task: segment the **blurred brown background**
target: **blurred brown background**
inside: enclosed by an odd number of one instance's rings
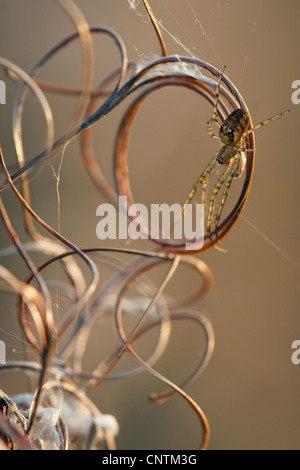
[[[215,352],[205,372],[187,391],[203,407],[211,426],[211,449],[300,449],[300,366],[291,362],[291,343],[300,337],[299,304],[299,129],[300,107],[291,103],[292,82],[300,78],[299,22],[300,4],[298,0],[207,1],[201,0],[151,0],[156,18],[194,54],[221,69],[226,64],[226,72],[241,92],[256,123],[288,108],[293,112],[256,132],[257,157],[251,192],[242,217],[222,243],[225,253],[212,249],[201,256],[213,271],[215,280],[213,290],[198,307],[212,320],[216,338]],[[167,89],[151,95],[143,106],[133,129],[129,165],[135,200],[139,202],[182,202],[195,180],[218,147],[218,143],[209,137],[205,124],[212,112],[207,103],[185,90]],[[176,397],[160,407],[152,404],[147,399],[148,392],[161,390],[159,382],[145,373],[124,381],[106,382],[91,395],[102,411],[116,415],[121,427],[117,443],[119,449],[194,449],[200,441],[199,422],[183,401]],[[56,2],[48,0],[0,0],[0,56],[8,58],[28,71],[48,50],[74,30],[73,24]],[[61,178],[61,232],[80,247],[102,246],[96,236],[96,208],[103,200],[85,172],[79,151],[79,144],[76,140],[68,148],[64,157]],[[126,45],[130,61],[149,57],[160,53],[158,42],[141,3],[134,12],[125,0],[78,0],[77,4],[91,25],[104,25],[119,33]],[[185,376],[187,365],[197,350],[197,336],[189,326],[181,327],[175,325],[168,351],[157,368],[178,383]],[[93,126],[93,141],[98,160],[109,180],[113,183],[112,166],[113,143],[120,119],[129,103],[125,102],[116,111]],[[31,182],[33,208],[51,224],[57,227],[57,194],[52,170],[47,163]],[[79,43],[74,43],[51,61],[42,73],[42,78],[65,85],[79,86],[81,75],[81,51]],[[1,299],[0,337],[7,343],[7,360],[22,358],[27,346],[21,343],[14,313],[15,297],[4,293]],[[27,159],[43,148],[44,128],[41,112],[35,100],[30,98],[25,110],[23,134]],[[8,163],[15,163],[12,144],[11,123],[13,99],[16,88],[1,70],[0,78],[7,83],[7,104],[0,106],[0,137]],[[95,37],[95,84],[119,65],[119,54],[108,38]],[[53,107],[57,136],[63,132],[75,106],[75,99],[48,94],[49,100]],[[3,198],[21,235],[20,209],[7,190]],[[22,391],[19,381],[7,374],[1,374],[1,386],[10,394]],[[187,54],[169,35],[163,34],[170,54]],[[183,293],[194,280],[183,276],[177,280]],[[19,264],[11,258],[3,262],[22,277]],[[0,226],[1,246],[6,246],[9,240]],[[58,169],[59,153],[50,162]],[[140,246],[131,241],[130,247]],[[91,357],[95,354],[90,343]]]

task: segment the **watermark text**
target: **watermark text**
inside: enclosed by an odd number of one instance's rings
[[[6,86],[4,81],[0,80],[0,104],[6,104]]]
[[[6,362],[6,346],[4,341],[0,340],[0,364],[5,364]]]
[[[300,364],[300,340],[294,340],[291,346],[293,350],[294,348],[295,350],[292,354],[291,359],[293,364],[297,365]]]
[[[300,103],[300,80],[296,80],[294,81],[293,81],[291,86],[293,90],[294,89],[296,90],[293,92],[291,97],[292,103],[296,105]]]
[[[119,196],[119,211],[111,204],[107,203],[99,205],[96,210],[96,216],[101,217],[96,227],[96,234],[99,240],[109,239],[113,240],[120,239],[127,239],[136,240],[149,238],[153,240],[180,240],[185,241],[185,248],[188,250],[198,249],[203,246],[204,238],[204,204],[185,204],[183,213],[181,205],[176,203],[169,205],[165,203],[159,204],[151,204],[150,210],[144,205],[138,203],[128,206],[126,196]],[[128,216],[130,221],[128,224]]]

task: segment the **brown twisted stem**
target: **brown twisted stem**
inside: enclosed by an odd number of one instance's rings
[[[131,189],[129,179],[129,171],[127,161],[127,157],[131,131],[137,112],[145,98],[152,92],[164,86],[184,86],[196,92],[207,100],[212,104],[212,95],[208,91],[208,86],[206,82],[200,79],[191,78],[186,76],[179,78],[159,77],[155,83],[140,94],[129,107],[122,120],[115,143],[115,160],[114,167],[116,183],[119,195],[127,197],[127,203],[126,212],[134,203],[134,199]],[[254,162],[254,139],[253,132],[247,136],[246,143],[246,150],[248,155],[245,180],[239,199],[230,213],[215,229],[211,234],[205,236],[203,246],[194,250],[186,250],[185,243],[179,243],[177,244],[164,241],[160,239],[151,239],[151,234],[141,223],[141,231],[147,235],[148,239],[160,246],[160,248],[170,253],[185,254],[193,252],[202,252],[213,246],[221,240],[230,230],[240,215],[248,196],[253,172]],[[222,100],[223,93],[230,105],[234,106],[237,99],[239,106],[245,106],[241,97],[228,79],[224,75],[222,78],[230,92],[230,94],[224,90],[220,90],[220,96],[218,113],[224,119],[221,109],[225,106]],[[206,68],[212,72],[217,74],[217,70],[206,64]],[[190,59],[186,62],[194,63],[195,59]],[[160,64],[169,58],[161,59]],[[133,221],[135,217],[131,217]]]

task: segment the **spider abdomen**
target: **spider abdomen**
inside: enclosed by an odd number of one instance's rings
[[[228,147],[224,145],[220,150],[217,155],[217,161],[218,163],[223,165],[226,166],[230,163],[231,159],[237,154],[237,150],[234,148]]]
[[[236,109],[227,117],[221,126],[219,132],[219,136],[221,141],[224,145],[232,147],[233,146],[240,141],[241,138],[246,131],[248,127],[249,123],[249,116],[247,112],[242,109]]]

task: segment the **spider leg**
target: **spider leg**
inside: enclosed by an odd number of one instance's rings
[[[262,121],[255,126],[244,133],[241,138],[241,141],[248,135],[252,133],[252,132],[269,123],[275,120],[283,115],[288,112],[290,112],[290,110],[286,110],[286,111],[281,112],[266,120]]]
[[[235,177],[236,171],[238,170],[239,162],[236,162],[231,168],[231,170],[228,176],[228,178],[225,184],[225,185],[221,201],[218,210],[215,221],[216,228],[217,227],[220,220],[223,209],[227,198],[230,187],[232,182]]]
[[[217,125],[220,129],[220,125],[217,118],[217,107],[219,99],[220,94],[219,91],[222,78],[225,71],[226,66],[225,65],[218,79],[218,81],[216,87],[214,105],[212,118],[207,122],[208,130],[209,133],[211,137],[219,139],[219,138],[220,137],[213,133],[211,124],[213,120]]]
[[[246,155],[245,154],[245,150],[248,150],[246,149],[241,149],[239,153],[240,155],[240,159],[238,167],[235,176],[234,174],[234,178],[240,178],[243,174],[244,173],[247,161]]]
[[[232,180],[238,168],[239,162],[239,157],[235,155],[231,160],[225,170],[218,180],[212,192],[209,204],[206,227],[209,234],[211,233],[211,226],[213,218],[214,211],[215,205],[215,201],[220,190],[226,180],[225,190],[224,190],[221,203],[221,212],[219,216],[219,220],[226,200],[228,191],[231,184],[231,180]],[[230,181],[228,189],[226,189],[227,184],[228,180]]]
[[[220,94],[219,91],[222,78],[226,68],[226,66],[225,65],[219,77],[216,88],[214,104],[212,120],[218,122],[217,119],[217,107]]]
[[[219,120],[214,120],[212,117],[207,123],[208,131],[211,137],[220,140],[218,135],[214,134],[213,130],[212,129],[212,121],[216,122],[216,123],[220,129],[220,125],[218,121]]]
[[[173,229],[183,215],[185,210],[185,206],[190,203],[196,192],[198,187],[199,187],[202,183],[203,187],[201,198],[201,203],[204,204],[206,188],[207,186],[207,179],[210,174],[217,163],[217,162],[218,152],[211,160],[207,166],[199,177],[196,182],[193,186],[190,192],[190,193],[182,206],[180,215],[178,215],[171,228]]]
[[[190,193],[184,203],[182,207],[181,216],[184,212],[185,205],[190,203],[196,192],[198,187],[203,183],[203,187],[201,199],[201,203],[204,204],[207,185],[207,178],[210,174],[215,166],[217,162],[217,153],[211,160],[210,162],[197,180],[193,187],[192,188]]]

